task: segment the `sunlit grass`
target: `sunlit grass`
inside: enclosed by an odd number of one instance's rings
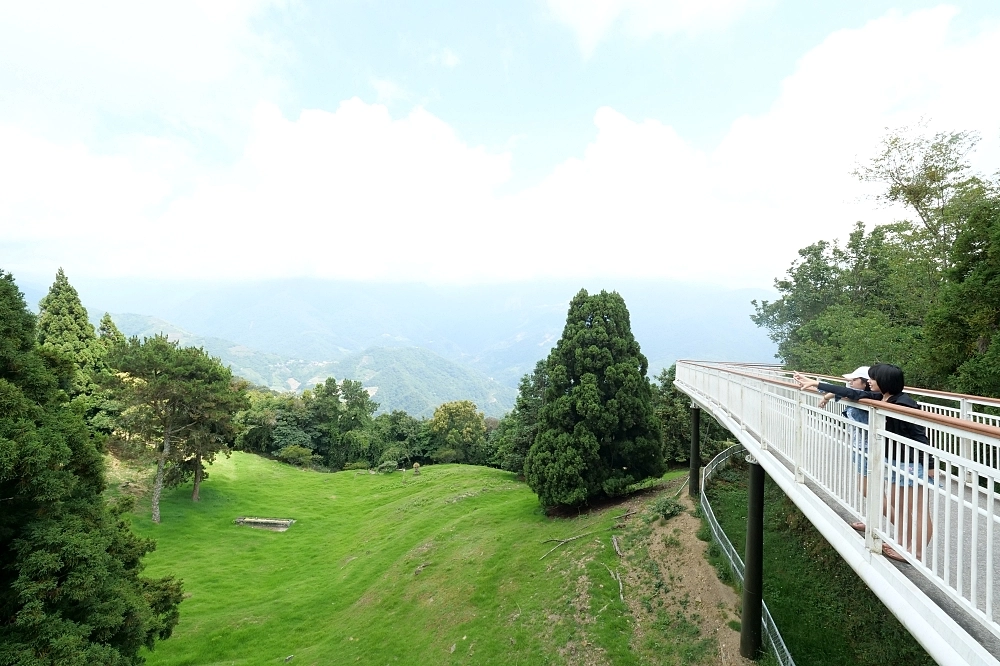
[[[191,502],[189,487],[168,491],[161,502],[162,525],[151,524],[146,511],[135,514],[136,530],[157,540],[159,548],[147,557],[149,575],[175,574],[183,579],[187,595],[175,634],[146,656],[150,664],[276,664],[293,654],[295,664],[531,664],[566,663],[571,652],[596,651],[611,664],[637,664],[629,649],[633,622],[615,587],[594,582],[608,577],[603,563],[617,564],[609,531],[621,509],[613,508],[569,520],[544,517],[533,493],[509,473],[492,469],[452,465],[424,467],[416,478],[411,472],[380,476],[350,472],[328,474],[306,471],[245,454],[216,462],[196,504]],[[297,522],[283,534],[233,525],[237,516],[292,518]],[[568,543],[540,560],[554,544],[542,541],[593,530],[594,534]]]

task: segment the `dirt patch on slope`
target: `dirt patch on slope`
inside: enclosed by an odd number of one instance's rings
[[[755,663],[739,656],[740,598],[732,588],[720,581],[714,568],[704,557],[708,544],[696,538],[702,522],[691,513],[695,507],[685,488],[678,499],[686,507],[686,511],[668,520],[659,519],[648,525],[648,530],[632,529],[624,538],[633,542],[624,544],[625,554],[622,570],[627,602],[636,620],[634,644],[638,652],[644,652],[643,645],[655,644],[657,633],[669,626],[669,633],[690,636],[689,663],[710,664],[722,666],[749,666]]]

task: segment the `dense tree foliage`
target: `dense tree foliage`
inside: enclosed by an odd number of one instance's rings
[[[539,414],[543,403],[547,381],[545,360],[540,360],[532,372],[523,376],[519,384],[519,390],[514,409],[502,418],[496,428],[491,434],[490,443],[492,454],[491,464],[508,471],[516,472],[519,476],[523,476],[525,460],[538,432]]]
[[[621,495],[631,484],[666,471],[657,419],[653,411],[652,392],[647,373],[648,364],[631,332],[629,313],[621,296],[615,292],[590,295],[582,289],[571,301],[564,333],[546,360],[547,382],[538,433],[528,453],[525,464],[526,480],[544,506],[578,506],[598,497]]]
[[[691,413],[690,409],[691,399],[674,386],[676,366],[672,365],[669,369],[662,370],[653,385],[653,398],[654,410],[660,425],[665,458],[668,463],[689,463],[692,430]],[[703,411],[699,420],[701,463],[707,463],[732,442],[732,435],[707,413]]]
[[[251,392],[249,408],[236,415],[242,429],[237,438],[237,449],[278,457],[296,464],[321,465],[336,471],[351,462],[375,467],[382,461],[385,448],[397,448],[393,455],[404,454],[401,458],[407,458],[414,442],[407,436],[399,433],[410,428],[401,415],[381,415],[377,425],[373,415],[378,407],[360,382],[348,380],[339,383],[332,376],[314,388],[301,394],[279,393],[264,389]]]
[[[878,362],[892,362],[904,368],[909,384],[1000,396],[1000,343],[993,349],[998,317],[997,253],[998,185],[970,172],[966,159],[978,138],[967,132],[939,133],[929,137],[903,130],[886,136],[875,159],[856,171],[860,178],[883,185],[880,201],[905,204],[916,218],[866,230],[859,222],[843,247],[823,240],[802,249],[784,278],[774,281],[781,297],[775,301],[755,302],[754,322],[767,329],[778,344],[778,354],[788,367],[830,373]]]
[[[78,369],[54,341],[55,326],[49,329],[47,344],[37,344],[35,318],[29,311],[11,276],[0,271],[0,478],[0,664],[139,664],[139,649],[169,636],[177,621],[181,584],[171,578],[151,579],[140,577],[143,556],[154,548],[153,541],[136,538],[123,517],[127,504],[108,505],[103,497],[105,465],[82,416],[68,404],[65,388],[73,385]],[[50,299],[48,313],[57,310]]]
[[[60,354],[73,362],[75,369],[70,391],[74,396],[87,391],[97,365],[100,354],[94,328],[76,290],[69,282],[62,268],[57,271],[56,278],[45,297],[39,302],[38,331],[38,342],[42,347]]]
[[[1000,397],[1000,268],[1000,196],[983,197],[970,211],[968,220],[959,233],[951,255],[951,267],[946,273],[939,301],[928,320],[927,331],[933,368],[939,376],[950,377],[950,386],[961,392]]]
[[[484,416],[471,401],[454,401],[439,405],[429,423],[429,428],[434,437],[433,443],[434,447],[431,456],[436,462],[459,462],[473,464],[486,464],[488,457],[486,449],[486,426]]]

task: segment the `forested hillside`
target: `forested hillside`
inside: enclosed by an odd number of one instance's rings
[[[488,416],[500,417],[513,406],[516,390],[468,368],[446,359],[426,349],[411,347],[375,347],[347,355],[338,354],[338,360],[316,361],[288,358],[282,355],[264,352],[224,339],[196,335],[161,319],[135,314],[113,314],[112,319],[125,336],[147,337],[162,333],[186,346],[202,347],[212,356],[218,357],[238,375],[258,385],[277,390],[297,390],[316,387],[330,376],[362,382],[379,404],[379,413],[401,410],[418,417],[430,417],[439,404],[456,400],[472,400]]]

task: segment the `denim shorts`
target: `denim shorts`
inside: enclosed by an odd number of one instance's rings
[[[890,461],[886,460],[886,474],[885,478],[889,478],[891,484],[895,485],[913,487],[915,479],[925,479],[925,469],[923,463],[891,461],[891,467],[898,469],[902,464],[906,466],[902,469],[905,473],[900,473],[897,484],[897,472],[892,470],[890,478],[888,469],[890,465]]]

